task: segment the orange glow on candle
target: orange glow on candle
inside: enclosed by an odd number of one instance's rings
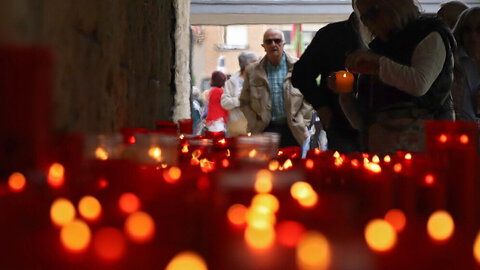
[[[256,155],[256,149],[254,149],[250,151],[248,155],[250,158],[254,158]]]
[[[411,160],[412,158],[412,157],[411,153],[406,153],[404,157],[406,161],[407,160]]]
[[[194,252],[190,251],[185,251],[176,255],[168,264],[165,269],[166,270],[208,270],[207,265],[205,261],[201,256]]]
[[[443,134],[441,134],[440,136],[439,134],[438,141],[441,143],[446,143],[448,139],[447,135]]]
[[[144,243],[148,242],[153,239],[155,232],[155,224],[153,218],[148,214],[144,212],[136,212],[129,215],[125,222],[124,229],[126,234],[133,242],[140,243]]]
[[[400,173],[402,170],[402,164],[398,163],[396,163],[393,168],[395,173]]]
[[[306,182],[300,181],[293,184],[290,189],[290,193],[292,197],[298,200],[299,199],[308,197],[309,195],[313,190],[312,186],[308,183]]]
[[[149,148],[148,154],[149,156],[158,162],[160,162],[162,161],[161,154],[162,152],[160,148],[156,146]]]
[[[65,170],[63,166],[59,163],[53,163],[50,167],[48,172],[47,181],[50,186],[54,188],[56,188],[60,187],[64,184],[65,178],[64,174]]]
[[[276,222],[276,218],[272,210],[267,207],[268,206],[258,205],[253,205],[247,210],[246,214],[245,219],[248,226],[258,228],[264,228],[273,226]]]
[[[118,204],[121,211],[127,214],[130,214],[136,212],[140,209],[141,205],[141,201],[140,200],[135,194],[129,192],[125,192],[127,193],[124,193],[119,197]]]
[[[23,191],[26,185],[26,179],[24,175],[22,173],[18,172],[15,172],[11,174],[8,179],[8,185],[11,191],[17,193]]]
[[[209,160],[205,158],[201,160],[200,161],[200,167],[202,171],[202,172],[207,173],[213,171],[215,167],[215,163],[213,161],[209,161]]]
[[[459,139],[462,144],[468,144],[469,141],[469,137],[467,135],[463,134],[462,134]]]
[[[337,71],[335,75],[336,91],[341,92],[351,92],[353,87],[354,82],[354,78],[353,74],[347,71]]]
[[[374,155],[372,158],[372,162],[375,163],[379,163],[380,161],[379,157],[377,156],[379,155]]]
[[[231,206],[230,206],[227,212],[227,217],[230,223],[237,226],[242,226],[245,224],[246,220],[246,215],[247,209],[244,205],[240,204],[235,204]]]
[[[384,162],[386,163],[390,163],[391,161],[391,157],[388,155],[387,154],[384,158]]]
[[[351,164],[354,168],[358,168],[360,165],[358,160],[357,159],[353,159],[352,161],[351,159]]]
[[[62,227],[60,234],[60,239],[63,246],[69,251],[73,253],[79,253],[84,252],[87,248],[91,241],[91,233],[90,229],[87,224],[83,221],[79,220],[75,220]]]
[[[316,155],[320,155],[321,154],[321,150],[319,148],[315,148],[314,150],[314,154]]]
[[[279,169],[280,165],[278,161],[276,160],[271,160],[269,163],[268,167],[270,171],[275,171]]]
[[[272,189],[272,175],[270,171],[264,169],[259,171],[256,174],[256,180],[254,186],[256,192],[261,193],[267,193],[271,191]]]
[[[292,161],[289,159],[287,159],[284,163],[282,167],[284,168],[282,169],[286,169],[285,170],[293,167]]]
[[[449,213],[443,210],[439,210],[431,214],[428,220],[427,225],[427,230],[428,234],[433,240],[438,241],[445,241],[449,239],[454,233],[455,225],[453,219]]]
[[[298,199],[298,203],[303,207],[306,208],[310,208],[314,206],[318,203],[318,196],[316,192],[312,190],[312,191],[307,197]]]
[[[225,168],[229,167],[230,163],[228,159],[223,159],[222,162],[222,166]]]
[[[478,264],[480,264],[480,233],[477,233],[477,235],[474,242],[473,249],[473,254],[475,259]]]
[[[97,147],[95,150],[95,154],[94,152],[96,158],[102,160],[107,160],[109,158],[109,154],[108,153],[105,149],[101,147]]]
[[[177,182],[181,177],[182,173],[180,169],[178,167],[174,166],[164,171],[163,172],[163,177],[166,182],[172,184]]]
[[[126,242],[123,233],[119,230],[115,228],[109,227],[107,228],[103,228],[99,230],[94,234],[93,241],[93,248],[97,256],[102,260],[110,262],[117,261],[122,258],[125,253],[126,249]]]
[[[136,142],[136,140],[134,136],[130,136],[129,140],[127,141],[131,144],[135,144]]]
[[[373,163],[367,163],[365,164],[364,165],[365,169],[366,169],[374,173],[381,173],[382,170],[379,164]]]
[[[402,232],[406,225],[406,217],[404,213],[401,210],[397,209],[390,209],[386,214],[384,218],[387,222],[391,224],[397,233]]]
[[[277,239],[278,243],[284,246],[293,248],[297,246],[301,239],[304,235],[306,231],[305,227],[301,223],[294,221],[281,221],[276,227],[276,231]]]
[[[78,205],[78,209],[79,213],[84,219],[92,221],[97,220],[100,216],[102,212],[102,207],[100,203],[95,197],[91,196],[85,196],[79,201]]]
[[[380,252],[385,252],[391,250],[395,245],[397,241],[397,236],[394,227],[388,222],[384,220],[380,219],[374,219],[369,222],[365,227],[364,236],[367,244],[372,250]]]
[[[322,234],[314,231],[309,232],[305,233],[297,247],[296,254],[298,266],[300,270],[315,269],[323,269],[321,270],[329,269],[331,262],[331,248],[329,242],[326,237]]]
[[[58,226],[62,226],[71,222],[75,219],[76,211],[74,205],[68,199],[62,198],[57,198],[52,204],[50,208],[50,216],[52,223]]]
[[[314,161],[310,159],[307,159],[305,163],[305,167],[310,170],[313,169],[314,165]]]
[[[101,190],[102,189],[106,188],[109,184],[109,182],[104,178],[102,177],[98,179],[98,186]]]
[[[249,226],[245,229],[244,238],[248,246],[254,249],[259,250],[264,250],[269,248],[274,245],[275,239],[275,233],[274,229],[270,226],[265,228],[257,228]]]
[[[425,184],[430,185],[434,184],[435,180],[434,176],[432,175],[434,174],[426,174],[424,180]]]
[[[264,193],[262,194],[258,194],[253,197],[251,203],[252,207],[259,205],[262,206],[267,207],[272,213],[276,213],[279,209],[280,204],[279,203],[278,199],[273,195],[268,193]]]

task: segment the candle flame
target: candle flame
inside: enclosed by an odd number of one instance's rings
[[[227,143],[226,142],[225,138],[222,139],[217,142],[221,144],[223,145]]]
[[[248,155],[250,158],[254,158],[256,155],[256,150],[254,149],[250,151]]]
[[[148,155],[154,159],[155,160],[159,162],[162,160],[161,157],[161,149],[159,147],[155,146],[153,147],[151,147],[148,152]]]
[[[283,165],[284,166],[282,166],[284,170],[285,168],[285,170],[290,168],[293,167],[292,161],[289,159],[287,159]]]
[[[188,153],[189,152],[188,145],[189,144],[184,144],[186,145],[183,145],[181,152],[184,153]]]
[[[268,166],[270,171],[277,171],[275,170],[279,169],[280,164],[279,163],[277,160],[272,160],[270,161]]]
[[[336,151],[333,155],[334,158],[340,158],[340,155],[338,151]]]
[[[184,134],[181,134],[179,137],[180,140],[183,140],[184,138]]]
[[[103,160],[107,160],[109,157],[108,151],[107,153],[104,148],[100,147],[97,147],[95,151],[95,157],[98,159]]]
[[[379,157],[377,156],[379,155],[374,155],[372,158],[372,162],[377,163],[381,162],[380,161]]]
[[[386,163],[390,163],[391,161],[391,157],[388,155],[387,154],[384,158],[384,162]]]
[[[314,161],[311,159],[307,159],[305,163],[305,167],[308,169],[313,169],[314,165]]]
[[[405,154],[405,158],[404,156],[405,160],[411,160],[412,159],[412,155],[409,153]]]
[[[315,148],[314,150],[314,154],[316,155],[320,155],[321,154],[321,150],[319,148]]]
[[[229,149],[227,149],[226,152],[226,156],[229,157],[231,156],[231,153]]]
[[[192,157],[196,159],[198,159],[200,156],[202,152],[200,152],[202,151],[198,149],[196,150],[192,153]]]

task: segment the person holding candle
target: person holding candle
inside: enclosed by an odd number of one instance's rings
[[[223,91],[222,87],[224,87],[227,76],[222,72],[217,70],[212,73],[211,78],[210,85],[213,87],[209,90],[208,97],[208,110],[205,124],[208,131],[213,132],[225,132],[225,127],[228,115],[228,111],[222,108],[220,102]]]
[[[363,131],[367,135],[368,152],[388,153],[400,150],[423,152],[425,145],[424,121],[428,119],[454,120],[452,96],[450,92],[453,76],[453,51],[457,45],[447,25],[436,17],[421,16],[419,9],[414,0],[357,0],[356,4],[362,21],[376,37],[369,45],[370,50],[358,50],[347,56],[345,64],[348,69],[354,72],[361,73],[358,84],[358,91],[354,94],[340,94],[340,103],[353,126]]]
[[[292,86],[290,79],[294,64],[296,60],[285,53],[284,50],[285,39],[282,31],[274,28],[269,28],[264,34],[262,47],[265,49],[266,55],[260,61],[253,64],[247,71],[240,97],[240,102],[241,108],[248,122],[247,131],[252,132],[253,134],[265,132],[275,132],[281,134],[280,143],[280,147],[291,146],[302,146],[309,135],[307,127],[313,112],[311,105],[306,102],[300,91]]]
[[[253,63],[257,61],[258,57],[255,53],[249,51],[245,51],[239,54],[238,58],[240,69],[241,70],[232,75],[230,79],[226,82],[224,92],[221,98],[221,104],[224,109],[229,110],[229,115],[227,123],[227,129],[229,136],[233,137],[239,135],[246,134],[247,122],[240,108],[240,103],[239,98],[244,80],[246,75],[247,68]]]
[[[339,103],[338,94],[329,89],[328,77],[338,71],[344,69],[346,55],[360,48],[365,48],[369,40],[371,40],[371,35],[363,24],[359,20],[354,11],[347,20],[339,22],[332,23],[318,30],[314,38],[301,57],[298,62],[295,63],[292,75],[292,84],[300,90],[307,100],[317,111],[323,126],[327,135],[328,144],[328,148],[333,151],[338,151],[344,153],[358,152],[363,149],[360,138],[360,133],[350,125]],[[353,88],[354,78],[350,77],[351,73],[342,73],[338,73],[340,81],[345,81],[344,87],[345,91],[349,88]],[[320,75],[320,84],[317,83],[317,79]],[[349,77],[343,78],[342,74]],[[353,8],[355,1],[352,1]]]

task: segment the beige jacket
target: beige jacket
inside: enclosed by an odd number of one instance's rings
[[[261,61],[255,63],[248,69],[240,97],[240,106],[248,122],[247,130],[255,134],[263,132],[270,122],[272,102],[267,75],[265,69],[267,58],[263,57]],[[312,106],[304,100],[304,98],[300,91],[292,86],[291,81],[291,77],[293,66],[297,59],[293,58],[286,54],[287,58],[288,72],[284,80],[284,107],[287,118],[287,122],[295,138],[300,145],[303,145],[305,138],[305,133],[313,111]]]

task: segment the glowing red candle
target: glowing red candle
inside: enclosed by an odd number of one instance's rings
[[[339,92],[351,92],[353,87],[354,82],[354,78],[353,74],[347,71],[338,71],[335,76],[336,80],[336,90]]]

